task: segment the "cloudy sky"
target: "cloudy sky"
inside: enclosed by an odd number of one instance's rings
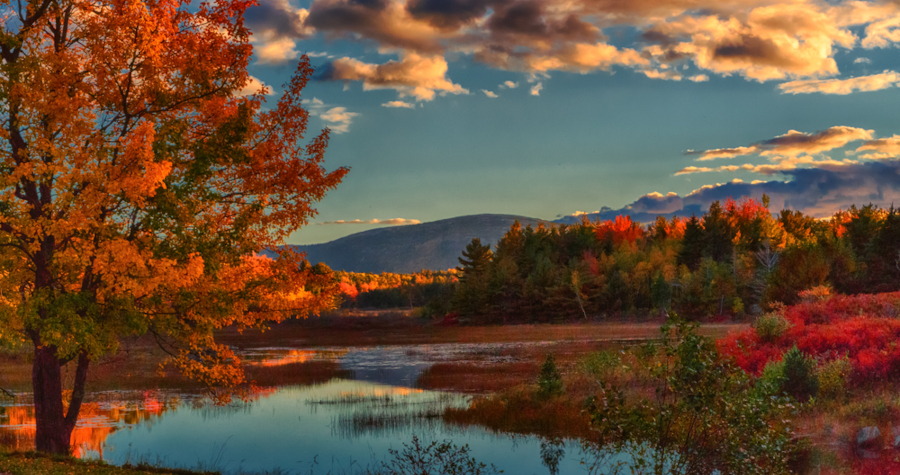
[[[256,53],[250,69],[256,83],[271,86],[273,102],[303,53],[309,55],[318,75],[303,92],[315,128],[330,127],[333,133],[327,156],[328,167],[351,166],[347,179],[318,205],[319,217],[289,240],[294,244],[322,242],[378,226],[411,224],[469,214],[502,213],[549,219],[585,212],[628,212],[640,216],[699,210],[715,199],[769,193],[774,208],[788,207],[823,216],[852,203],[900,204],[900,1],[720,0],[261,0],[246,14]]]

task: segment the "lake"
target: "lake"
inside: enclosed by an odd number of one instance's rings
[[[320,384],[260,388],[249,401],[220,406],[211,405],[202,395],[155,390],[145,391],[113,391],[89,394],[73,438],[75,456],[102,459],[114,464],[145,462],[169,467],[202,468],[232,474],[280,470],[287,474],[348,474],[389,458],[389,449],[400,450],[416,436],[424,443],[447,440],[458,446],[469,445],[471,457],[511,474],[588,473],[581,460],[594,461],[575,441],[548,441],[535,437],[495,434],[479,427],[446,425],[440,416],[446,407],[462,407],[469,403],[469,395],[424,390],[413,387],[419,374],[435,362],[450,357],[459,362],[467,354],[495,354],[497,358],[507,358],[501,344],[446,344],[359,348],[257,348],[241,353],[250,365],[276,365],[318,361],[336,361],[354,377],[335,379]],[[33,447],[33,408],[26,393],[0,406],[0,441],[19,450]]]

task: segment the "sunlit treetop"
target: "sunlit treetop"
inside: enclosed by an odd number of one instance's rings
[[[325,171],[322,162],[328,141],[327,129],[305,141],[308,114],[301,106],[300,94],[313,72],[304,56],[276,105],[265,104],[263,90],[244,96],[238,94],[251,82],[245,68],[252,51],[242,13],[253,2],[236,0],[193,5],[176,1],[99,1],[39,0],[26,3],[3,1],[0,34],[0,232],[2,266],[0,324],[4,340],[28,340],[62,362],[81,356],[91,359],[115,349],[119,336],[151,332],[187,372],[210,384],[231,384],[242,378],[231,351],[212,342],[212,329],[233,324],[249,326],[321,309],[331,304],[330,276],[316,275],[295,256],[282,252],[272,259],[258,253],[273,248],[316,214],[312,205],[338,184],[348,170]]]

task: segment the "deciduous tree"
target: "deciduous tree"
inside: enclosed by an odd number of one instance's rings
[[[264,258],[259,252],[276,247],[316,212],[311,205],[339,183],[347,170],[325,171],[322,162],[329,135],[326,130],[302,144],[309,114],[301,107],[300,92],[313,72],[305,56],[277,102],[263,111],[265,89],[243,97],[239,94],[252,82],[246,68],[253,52],[242,16],[254,0],[221,0],[197,3],[180,0],[0,0],[4,17],[0,30],[0,271],[0,333],[7,342],[28,342],[34,349],[33,377],[37,450],[65,454],[78,414],[91,361],[115,351],[122,336],[151,333],[185,373],[213,387],[233,385],[243,379],[238,358],[225,346],[215,343],[212,330],[228,325],[249,326],[319,310],[331,304],[335,280],[301,264],[301,257],[285,251]],[[64,401],[60,367],[74,361],[77,367],[71,399]]]

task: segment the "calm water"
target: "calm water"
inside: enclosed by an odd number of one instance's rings
[[[254,351],[254,364],[278,364],[321,359],[334,359],[366,380],[333,380],[323,384],[262,389],[253,401],[215,407],[197,396],[156,391],[110,392],[91,394],[73,438],[76,456],[101,459],[116,464],[145,461],[165,466],[214,469],[227,473],[280,470],[289,473],[346,473],[388,458],[388,449],[400,449],[415,435],[424,442],[449,440],[459,446],[470,445],[470,456],[512,474],[551,474],[555,459],[560,474],[587,473],[581,462],[585,457],[575,442],[553,445],[534,437],[496,435],[476,427],[461,428],[444,424],[439,416],[446,407],[462,407],[468,403],[468,396],[415,389],[398,384],[410,380],[431,363],[426,350],[390,348],[363,350],[317,350],[263,349]],[[19,448],[33,447],[33,410],[26,397],[0,407],[0,442]]]

